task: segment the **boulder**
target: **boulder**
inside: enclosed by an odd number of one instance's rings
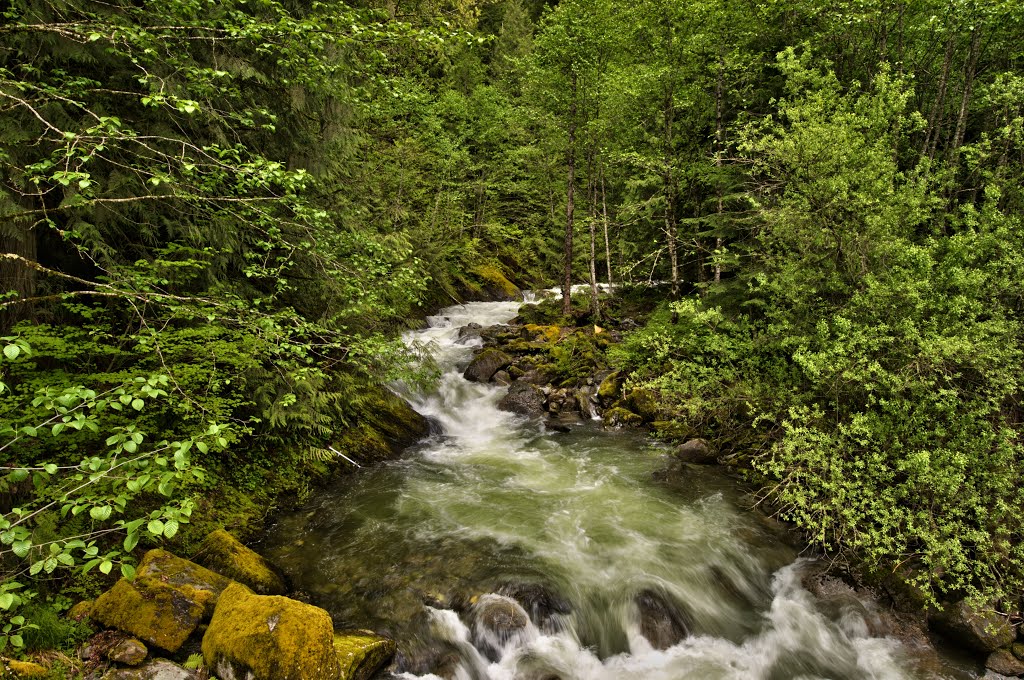
[[[549,384],[554,379],[555,372],[546,365],[541,365],[526,371],[519,378],[520,381],[539,386]]]
[[[257,553],[246,547],[227,531],[221,529],[211,532],[205,539],[196,556],[196,561],[214,571],[250,587],[254,592],[264,595],[281,595],[287,591],[285,580],[279,569]]]
[[[654,393],[646,389],[638,388],[630,391],[623,400],[623,404],[626,408],[640,416],[646,422],[651,422],[659,420],[661,414],[659,405]]]
[[[490,298],[497,300],[522,300],[522,291],[507,279],[503,272],[493,265],[478,265],[470,270],[481,282],[483,290]]]
[[[222,594],[202,642],[202,651],[207,666],[222,680],[338,680],[341,668],[334,646],[334,632],[330,616],[322,609],[280,596],[264,596],[255,594],[244,585],[232,583]]]
[[[686,616],[667,596],[650,589],[645,589],[636,595],[634,599],[638,611],[641,634],[646,638],[655,649],[664,650],[677,644],[689,635],[689,627]]]
[[[174,587],[189,599],[203,606],[203,618],[208,619],[213,613],[218,596],[231,582],[230,578],[191,561],[178,557],[171,553],[160,549],[153,549],[146,553],[137,570],[136,583],[154,581]]]
[[[616,371],[606,376],[600,383],[597,392],[597,398],[600,404],[606,407],[618,400],[620,393],[622,389],[623,381],[621,373]]]
[[[501,655],[501,651],[510,640],[526,630],[530,622],[525,610],[514,600],[508,597],[494,594],[488,594],[481,597],[474,606],[472,613],[475,645],[491,660],[496,661]]]
[[[487,382],[500,370],[512,364],[512,357],[497,349],[489,348],[478,354],[471,362],[464,373],[464,377],[468,380],[476,382]]]
[[[499,385],[506,386],[510,385],[513,381],[513,379],[508,371],[502,370],[494,374],[491,381]]]
[[[697,437],[682,444],[675,450],[674,455],[680,462],[699,464],[714,464],[718,461],[714,452],[706,440]]]
[[[928,619],[929,627],[960,645],[982,653],[989,653],[1011,644],[1016,639],[1016,632],[1006,619],[993,611],[976,610],[965,601],[945,604],[943,611],[932,613]]]
[[[367,630],[342,631],[334,636],[333,644],[341,667],[340,680],[367,680],[397,652],[397,645],[395,641]]]
[[[507,393],[498,404],[498,408],[502,410],[529,416],[538,416],[545,413],[545,395],[537,386],[521,381],[517,381],[510,386]]]
[[[1020,660],[1024,660],[1024,643],[1020,642],[1017,642],[1011,645],[1010,649],[1014,656]]]
[[[148,655],[148,650],[144,644],[138,640],[133,638],[125,638],[106,651],[106,656],[110,661],[121,664],[131,666],[138,666],[145,660]]]
[[[196,672],[187,670],[165,659],[156,659],[136,668],[118,669],[111,670],[102,676],[102,680],[195,680],[199,677]]]
[[[519,603],[538,627],[551,630],[559,628],[554,623],[554,616],[559,615],[569,615],[572,611],[572,607],[569,601],[542,584],[534,583],[512,583],[501,587],[498,592],[502,595],[512,598]]]
[[[97,599],[92,612],[93,618],[103,625],[126,632],[150,644],[172,653],[176,652],[197,627],[203,618],[204,607],[188,594],[173,586],[156,579],[139,579],[132,581],[122,579]]]
[[[606,425],[612,427],[623,427],[638,426],[643,423],[643,419],[638,415],[622,407],[615,407],[603,413],[603,419]]]
[[[483,327],[477,323],[471,323],[459,328],[457,336],[457,342],[461,344],[467,344],[477,338],[481,338],[481,331]]]
[[[990,654],[986,659],[985,666],[988,669],[1005,676],[1016,677],[1024,675],[1024,663],[1007,649],[998,649]]]
[[[555,325],[549,325],[527,324],[521,329],[520,336],[523,339],[546,344],[554,344],[560,339],[562,332],[561,326]]]

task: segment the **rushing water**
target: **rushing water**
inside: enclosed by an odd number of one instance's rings
[[[547,432],[541,423],[497,410],[504,388],[466,382],[460,374],[472,356],[474,341],[459,343],[458,328],[471,322],[487,325],[505,322],[516,314],[516,303],[473,303],[444,310],[410,338],[431,344],[444,375],[430,393],[410,395],[416,409],[436,422],[438,432],[393,464],[369,470],[317,495],[302,511],[283,516],[268,534],[264,547],[314,603],[328,609],[340,627],[373,628],[400,640],[396,676],[477,680],[636,680],[969,678],[975,674],[932,659],[926,667],[896,640],[872,635],[878,621],[870,606],[847,594],[820,601],[801,586],[801,573],[807,566],[767,520],[742,508],[741,490],[714,470],[670,465],[666,452],[633,433],[603,431],[597,423],[583,423],[567,433]]]

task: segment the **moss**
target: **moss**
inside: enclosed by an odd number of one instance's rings
[[[210,533],[196,556],[196,560],[203,565],[221,574],[248,586],[258,593],[265,595],[280,595],[286,592],[285,582],[279,570],[263,557],[245,546],[229,533],[221,529]]]
[[[87,619],[91,616],[91,612],[94,602],[93,600],[84,600],[77,603],[70,608],[66,614],[67,618],[74,621],[79,622]]]
[[[5,660],[4,662],[9,670],[15,678],[43,678],[48,676],[49,670],[45,667],[39,664],[14,660]]]
[[[649,390],[638,388],[630,391],[623,400],[625,406],[630,410],[642,417],[645,422],[649,422],[658,420],[661,414],[661,410],[654,393]]]
[[[203,619],[212,616],[218,597],[230,583],[231,579],[188,560],[181,558],[161,549],[155,549],[147,552],[137,570],[137,581],[144,584],[150,581],[158,581],[173,587],[185,597],[203,608]]]
[[[530,338],[546,341],[547,343],[554,344],[560,339],[562,332],[562,328],[555,324],[549,325],[527,324],[523,329],[528,333]]]
[[[610,374],[601,381],[597,393],[598,398],[602,404],[608,404],[613,403],[617,399],[622,388],[623,381],[621,372],[616,371]]]
[[[508,280],[506,277],[498,268],[491,265],[479,265],[470,271],[482,281],[486,290],[504,299],[520,299],[522,294],[520,289]]]
[[[632,426],[638,426],[643,423],[643,419],[638,415],[621,406],[617,406],[603,413],[603,419],[606,424],[613,427]]]
[[[220,677],[247,677],[253,680],[338,680],[340,672],[339,660],[333,645],[334,632],[330,616],[323,610],[285,597],[256,595],[243,585],[234,583],[224,591],[202,643],[203,654],[207,665]]]
[[[693,437],[697,432],[690,426],[675,420],[656,420],[650,423],[651,428],[662,438],[672,441],[682,441]]]
[[[93,609],[93,618],[105,626],[119,629],[155,646],[173,653],[178,650],[200,623],[203,613],[203,606],[187,597],[176,588],[156,579],[141,579],[134,582],[122,578],[115,586],[97,599]]]
[[[393,640],[375,634],[369,631],[344,631],[334,636],[333,645],[337,653],[341,668],[340,680],[366,680],[396,653],[397,645]]]

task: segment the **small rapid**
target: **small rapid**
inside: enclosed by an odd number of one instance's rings
[[[428,327],[407,337],[434,354],[442,375],[430,391],[405,393],[416,410],[436,423],[436,433],[391,464],[368,470],[314,496],[303,510],[281,516],[265,539],[264,550],[291,575],[297,587],[330,613],[341,627],[374,628],[398,639],[400,652],[391,670],[396,677],[455,680],[727,680],[970,678],[974,673],[935,661],[926,666],[897,640],[877,634],[880,619],[871,604],[846,593],[820,600],[801,585],[808,567],[769,519],[743,509],[743,490],[713,470],[669,464],[666,451],[635,433],[605,430],[587,421],[566,432],[547,432],[542,423],[498,410],[504,387],[467,382],[461,375],[481,339],[459,331],[464,326],[502,324],[516,315],[519,303],[468,303],[428,318]]]

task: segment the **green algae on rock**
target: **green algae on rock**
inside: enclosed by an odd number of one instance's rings
[[[210,533],[200,547],[196,557],[196,561],[216,572],[248,586],[256,593],[264,595],[283,595],[287,590],[284,578],[276,567],[256,552],[246,547],[227,531],[220,529]]]
[[[175,588],[192,601],[202,606],[204,619],[212,616],[218,597],[231,582],[230,578],[205,567],[161,549],[153,549],[146,553],[137,570],[136,582],[155,580]]]
[[[341,668],[340,680],[367,680],[396,653],[397,647],[395,641],[366,630],[341,631],[334,636],[333,645],[336,651]]]
[[[340,672],[339,660],[333,644],[334,634],[332,620],[325,610],[284,597],[256,595],[245,585],[232,583],[222,594],[202,642],[203,655],[208,666],[222,680],[338,680]]]
[[[129,633],[150,644],[172,653],[178,650],[199,624],[203,616],[204,606],[176,587],[155,579],[140,579],[133,582],[122,578],[113,588],[98,597],[91,616],[102,625]]]

